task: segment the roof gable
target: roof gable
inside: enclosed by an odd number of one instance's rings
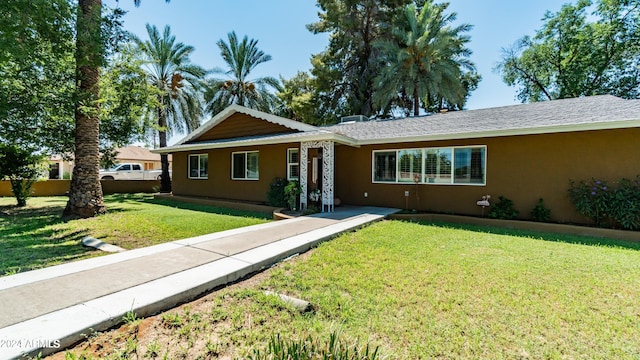
[[[235,113],[218,123],[213,127],[192,140],[189,143],[204,141],[248,137],[260,135],[294,133],[300,131],[278,124],[269,122],[241,113]]]
[[[178,145],[204,141],[248,137],[261,135],[282,134],[311,131],[316,131],[319,129],[313,126],[277,116],[237,105],[231,105],[195,130],[177,143]]]

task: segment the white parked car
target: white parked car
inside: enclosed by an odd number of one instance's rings
[[[109,169],[105,170],[101,169],[99,175],[101,180],[160,180],[162,171],[160,170],[143,170],[142,164],[138,163],[120,163]],[[171,170],[168,171],[171,178]]]

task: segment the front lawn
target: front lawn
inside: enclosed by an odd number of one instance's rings
[[[465,359],[540,358],[557,359],[595,358],[640,359],[640,252],[637,244],[571,236],[502,231],[492,233],[481,227],[465,226],[425,225],[395,221],[385,221],[325,243],[314,250],[249,279],[149,319],[131,321],[118,330],[92,337],[73,352],[78,355],[85,353],[86,359],[107,357],[214,358],[245,358],[258,348],[264,351],[270,338],[276,334],[285,339],[301,340],[309,337],[324,340],[337,331],[348,344],[379,346],[380,358],[395,359],[461,358]],[[302,315],[276,298],[264,295],[265,289],[311,301],[316,311]]]
[[[67,201],[67,197],[38,197],[29,199],[27,208],[15,208],[15,198],[0,198],[0,275],[39,268],[79,259],[101,255],[103,253],[81,246],[81,239],[85,236],[91,236],[126,249],[138,248],[166,242],[264,222],[269,220],[269,214],[243,212],[200,205],[185,204],[169,200],[157,200],[148,194],[105,195],[105,202],[109,212],[105,215],[89,219],[62,221],[61,215]]]

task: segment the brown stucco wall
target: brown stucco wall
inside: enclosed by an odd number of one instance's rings
[[[70,180],[48,180],[44,181],[40,181],[33,184],[32,191],[32,196],[54,196],[65,195],[69,190],[70,184]],[[6,180],[2,180],[0,183],[0,196],[5,197],[12,197],[14,196],[11,190],[11,186],[10,181]]]
[[[593,177],[611,181],[624,177],[633,178],[640,173],[640,152],[637,147],[637,140],[640,136],[640,129],[621,129],[476,139],[372,145],[356,148],[344,145],[336,145],[335,194],[345,204],[383,206],[468,215],[481,215],[481,208],[475,204],[483,195],[490,194],[492,204],[502,195],[512,200],[522,219],[530,219],[529,213],[539,198],[543,198],[547,207],[552,210],[552,221],[578,223],[589,222],[576,212],[567,195],[569,180],[588,180]],[[273,177],[286,177],[286,148],[299,147],[298,143],[286,144],[201,151],[174,154],[173,189],[176,195],[197,196],[257,202],[266,202],[266,194]],[[486,185],[372,184],[372,151],[376,150],[471,145],[487,145]],[[260,177],[259,181],[245,180],[231,180],[231,153],[237,151],[249,151],[260,150]],[[209,153],[209,178],[205,180],[187,178],[187,155],[192,154]],[[404,198],[405,190],[410,192],[409,198]]]
[[[567,194],[569,179],[580,180],[589,180],[593,177],[613,181],[623,177],[633,178],[640,173],[640,151],[638,144],[640,129],[610,130],[463,140],[365,146],[358,148],[343,146],[336,147],[336,194],[345,204],[384,206],[407,208],[404,191],[410,191],[408,208],[439,212],[472,215],[481,215],[481,208],[475,205],[482,195],[491,194],[493,203],[502,195],[512,200],[522,219],[530,218],[529,214],[539,198],[543,198],[547,207],[552,210],[552,221],[582,223],[589,222],[577,213],[569,201]],[[372,150],[450,146],[462,146],[467,145],[487,145],[486,186],[390,184],[372,184]],[[415,197],[418,191],[420,201]],[[366,191],[369,197],[364,197]]]
[[[161,182],[157,180],[101,180],[103,194],[128,193],[152,193],[157,192]],[[69,190],[71,180],[47,180],[36,182],[33,186],[33,191],[32,196],[64,196]],[[11,190],[10,181],[0,181],[0,196],[10,197],[14,196]]]
[[[255,147],[242,147],[230,149],[218,149],[179,153],[174,153],[174,167],[172,175],[172,188],[175,195],[210,197],[212,198],[227,199],[265,203],[267,199],[267,191],[272,180],[276,177],[286,178],[287,148],[299,148],[299,143],[288,144],[270,145]],[[231,162],[232,152],[243,151],[254,151],[259,149],[259,180],[231,180]],[[189,154],[208,154],[208,179],[188,179],[188,158]]]

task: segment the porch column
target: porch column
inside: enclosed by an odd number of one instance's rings
[[[308,202],[308,198],[307,185],[308,181],[307,177],[308,171],[307,163],[308,159],[308,148],[322,148],[322,205],[322,212],[334,212],[334,142],[330,141],[311,141],[309,142],[301,142],[300,153],[300,184],[301,188],[300,201],[300,209],[306,209]]]
[[[307,186],[308,182],[308,168],[307,164],[308,160],[308,143],[302,141],[300,148],[300,171],[299,175],[301,191],[300,194],[300,210],[304,210],[307,206],[308,192]]]

